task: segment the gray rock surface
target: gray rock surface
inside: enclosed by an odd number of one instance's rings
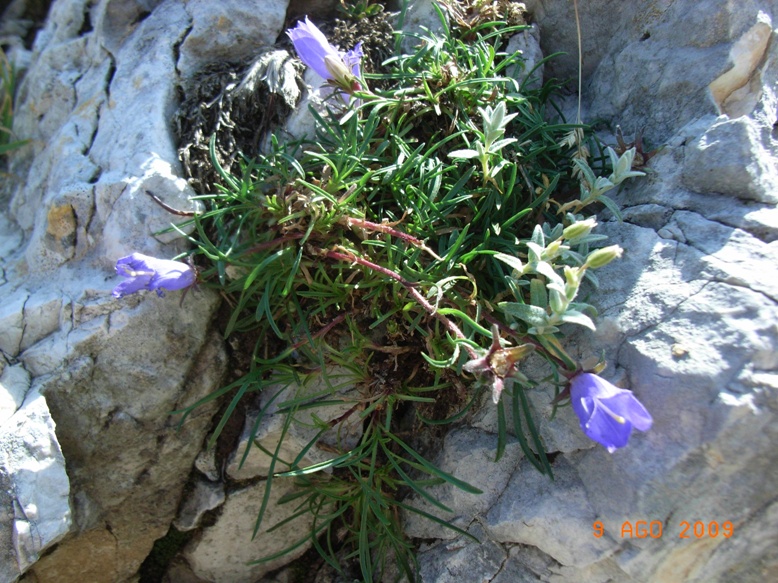
[[[501,460],[495,464],[496,435],[472,428],[463,428],[451,432],[445,438],[440,456],[435,462],[440,469],[452,474],[481,490],[483,494],[469,494],[447,483],[428,488],[429,494],[455,512],[447,516],[438,508],[423,499],[413,499],[412,506],[426,512],[441,516],[456,526],[467,530],[475,515],[483,515],[497,502],[504,491],[523,454],[517,441],[509,443]],[[456,532],[408,511],[405,515],[405,532],[411,536],[423,539],[452,539],[458,536]],[[483,471],[487,466],[490,471]]]
[[[265,481],[259,482],[244,489],[232,492],[223,506],[219,520],[212,526],[207,527],[184,549],[183,556],[196,576],[208,582],[254,583],[265,574],[282,566],[305,552],[308,546],[302,546],[290,552],[288,556],[263,563],[254,565],[247,564],[282,550],[306,536],[312,523],[311,515],[304,515],[271,532],[267,531],[290,515],[290,506],[295,506],[294,502],[281,506],[277,505],[280,498],[294,490],[294,486],[290,480],[273,480],[268,507],[260,531],[252,538],[255,525],[265,492]]]
[[[202,408],[178,432],[170,412],[192,403],[218,387],[226,361],[219,337],[209,332],[209,322],[218,300],[211,292],[192,293],[180,308],[177,293],[161,299],[152,294],[115,300],[110,293],[118,281],[113,268],[115,260],[134,251],[171,258],[186,248],[172,234],[156,234],[170,225],[171,217],[143,194],[148,188],[176,208],[192,208],[187,196],[193,194],[181,177],[170,122],[177,103],[178,62],[199,63],[194,41],[191,52],[179,47],[190,32],[205,28],[206,9],[177,2],[144,2],[56,0],[29,53],[20,42],[13,49],[27,67],[19,92],[13,130],[31,141],[9,159],[9,180],[3,182],[0,249],[0,348],[10,363],[3,377],[3,433],[11,422],[15,433],[3,440],[3,484],[0,506],[9,517],[0,526],[2,539],[15,542],[3,556],[1,580],[14,581],[22,570],[29,581],[127,581],[133,577],[155,541],[168,530],[193,461],[209,426],[214,406]],[[29,376],[26,401],[19,403],[20,369]],[[276,35],[247,39],[251,47],[274,41]],[[239,46],[228,30],[216,42]]]
[[[358,401],[358,394],[354,388],[354,374],[344,369],[332,369],[326,376],[313,374],[305,385],[267,386],[260,395],[257,411],[247,416],[239,444],[232,453],[225,471],[230,478],[237,480],[265,477],[269,474],[271,459],[262,449],[279,452],[279,459],[292,463],[305,448],[307,452],[297,465],[302,468],[330,460],[353,448],[357,445],[362,434],[362,425],[356,405]],[[286,415],[278,412],[280,405],[288,401],[316,396],[318,400],[328,400],[329,404],[298,411],[289,427],[284,431]],[[342,418],[342,422],[318,435],[323,428],[322,423],[336,422]],[[254,441],[261,447],[253,447],[245,454],[254,430]],[[287,466],[275,466],[275,472],[287,470]],[[257,419],[261,410],[263,415],[257,426]]]
[[[55,425],[45,400],[37,390],[29,390],[29,379],[20,366],[6,366],[1,379],[1,389],[8,388],[21,397],[15,410],[0,422],[0,515],[6,543],[0,553],[0,577],[4,581],[13,581],[39,559],[42,551],[59,542],[68,534],[72,526],[71,510],[69,498],[70,484],[65,469],[65,462],[55,432]]]
[[[629,132],[642,129],[656,145],[668,139],[686,123],[703,115],[720,113],[719,106],[710,92],[713,88],[729,114],[735,117],[751,113],[747,106],[759,100],[762,93],[775,93],[769,80],[774,73],[765,74],[765,67],[773,61],[777,44],[764,41],[773,27],[775,4],[774,0],[750,0],[734,3],[723,0],[681,0],[674,2],[655,0],[640,4],[619,2],[614,0],[579,1],[584,59],[584,102],[588,109],[584,119],[605,118],[619,123]],[[569,0],[528,0],[524,3],[541,29],[541,45],[545,54],[567,53],[547,63],[547,75],[576,84],[578,53],[575,17]]]
[[[590,113],[629,128],[644,127],[655,145],[665,142],[664,148],[649,164],[649,175],[626,186],[617,196],[626,222],[607,222],[601,230],[625,248],[624,258],[605,267],[599,275],[597,332],[580,334],[566,344],[580,358],[603,351],[610,365],[604,376],[634,391],[655,418],[650,432],[634,434],[628,447],[611,454],[576,434],[578,421],[568,408],[549,421],[551,388],[541,386],[529,394],[547,450],[560,452],[554,462],[555,482],[542,477],[525,461],[520,461],[506,483],[501,477],[494,482],[504,489],[486,512],[463,503],[456,525],[483,524],[491,539],[509,550],[498,576],[478,569],[472,577],[493,581],[616,582],[756,582],[778,578],[778,521],[772,485],[778,477],[774,445],[778,432],[778,307],[776,298],[778,221],[775,204],[776,154],[773,133],[776,109],[773,19],[778,12],[776,2],[714,2],[643,3],[581,2],[586,60],[584,102]],[[527,2],[535,14],[546,53],[565,46],[574,54],[575,33],[569,27],[569,2]],[[458,477],[491,473],[494,465],[468,455],[469,445],[447,439],[438,460]],[[438,558],[422,553],[424,581],[444,580],[450,575]],[[640,520],[662,525],[662,536],[638,538],[621,529]],[[496,433],[496,415],[488,403],[473,424],[488,435]],[[465,541],[436,526],[424,533],[469,548]],[[733,536],[710,536],[709,527],[732,523]],[[546,74],[559,74],[572,64],[563,60],[546,68]],[[461,561],[476,565],[482,555],[474,548]],[[527,374],[542,371],[542,365],[530,360]],[[605,535],[597,539],[593,522],[600,521]],[[410,533],[422,531],[413,518],[409,520]]]
[[[441,541],[428,549],[422,549],[419,555],[422,566],[420,574],[424,581],[435,581],[439,583],[459,583],[463,581],[490,581],[502,569],[507,557],[507,552],[502,546],[491,540],[480,525],[476,523],[468,532],[480,542],[466,538],[458,539],[454,541]]]
[[[732,119],[725,115],[718,120],[702,135],[686,147],[683,172],[683,185],[697,193],[713,193],[765,203],[778,203],[778,173],[770,137],[772,128],[766,127],[758,121],[745,116]]]
[[[181,45],[181,55],[177,65],[178,70],[184,77],[189,77],[208,63],[227,61],[239,61],[256,56],[263,49],[276,43],[282,33],[289,1],[266,1],[259,4],[242,0],[223,0],[216,3],[209,0],[191,0],[183,4],[191,22],[191,27]]]
[[[173,523],[176,529],[182,532],[193,530],[199,527],[204,514],[221,506],[225,500],[224,484],[220,482],[213,482],[202,479],[196,479],[191,491],[184,498],[177,517]]]
[[[519,70],[515,67],[507,73],[511,76],[517,78],[520,84],[532,89],[541,88],[544,77],[543,53],[540,44],[540,30],[538,24],[532,24],[529,30],[518,33],[511,37],[505,49],[506,53],[510,54],[520,51],[523,59],[523,68]]]
[[[610,365],[604,376],[635,391],[655,418],[652,431],[632,436],[630,446],[611,455],[582,436],[570,408],[549,420],[551,389],[542,385],[529,394],[547,450],[556,453],[554,483],[536,473],[513,442],[495,465],[496,420],[491,403],[443,442],[438,465],[484,490],[479,498],[439,485],[432,492],[455,511],[450,518],[483,541],[482,546],[408,514],[407,534],[428,539],[419,557],[424,581],[471,580],[572,583],[758,582],[778,579],[778,510],[772,486],[778,479],[775,446],[778,435],[778,256],[778,173],[774,129],[778,113],[778,47],[774,32],[778,1],[686,0],[637,2],[579,1],[584,39],[584,117],[622,125],[628,135],[641,128],[652,145],[666,147],[649,162],[650,175],[625,187],[617,195],[626,222],[607,222],[602,229],[626,249],[625,258],[600,272],[598,331],[576,335],[568,345],[579,358],[603,351]],[[112,299],[114,260],[135,250],[171,258],[186,249],[174,234],[160,234],[172,218],[143,194],[149,189],[175,207],[192,209],[191,190],[181,177],[170,121],[178,100],[176,84],[210,62],[251,57],[282,35],[287,2],[230,1],[226,3],[143,0],[55,0],[30,52],[17,38],[30,29],[15,16],[24,2],[17,0],[0,33],[25,71],[13,129],[32,142],[10,159],[9,177],[0,188],[0,528],[0,580],[36,582],[131,582],[155,541],[166,533],[180,507],[179,526],[194,527],[206,509],[215,521],[200,531],[168,572],[169,581],[255,581],[283,562],[249,568],[244,564],[294,541],[307,525],[295,522],[269,534],[264,529],[288,517],[288,508],[271,505],[262,533],[250,540],[263,489],[263,467],[258,460],[246,476],[201,449],[217,405],[199,409],[178,432],[169,412],[193,403],[219,385],[225,361],[220,338],[208,329],[217,300],[211,293],[191,293],[180,308],[177,294]],[[577,68],[575,24],[569,0],[529,0],[545,53],[568,52],[545,66],[545,77],[573,78]],[[681,538],[684,523],[733,523],[735,535]],[[623,525],[640,521],[662,522],[662,538],[623,536]],[[205,475],[200,498],[179,502],[193,466]],[[271,494],[275,501],[290,484],[278,479]],[[302,432],[288,455],[295,455],[310,437]],[[275,444],[272,423],[262,429],[267,444]],[[250,486],[220,483],[222,479],[254,480]],[[593,522],[602,522],[604,537],[596,538]]]

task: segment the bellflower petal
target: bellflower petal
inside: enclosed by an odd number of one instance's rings
[[[360,64],[363,57],[362,42],[359,42],[354,48],[343,55],[343,59],[347,66],[349,66],[353,75],[358,78],[361,76]]]
[[[292,41],[300,59],[305,65],[311,68],[322,78],[331,80],[332,78],[325,64],[325,57],[329,56],[341,59],[340,51],[331,46],[323,33],[306,17],[304,22],[299,22],[296,28],[288,30],[287,34]]]
[[[361,88],[358,79],[360,75],[360,65],[363,54],[360,42],[351,51],[343,52],[332,46],[320,30],[306,17],[304,22],[299,22],[295,28],[287,30],[287,34],[292,41],[300,59],[305,65],[312,69],[321,77],[347,92],[344,98],[348,102],[348,94]]]
[[[617,449],[626,446],[633,428],[643,431],[650,429],[653,421],[649,413],[631,391],[620,389],[596,375],[589,373],[581,373],[572,379],[570,385],[570,394],[572,407],[579,419],[582,431],[591,439],[605,446],[611,453]]]
[[[194,284],[196,277],[193,269],[185,263],[169,260],[159,259],[138,253],[134,253],[118,260],[116,264],[116,271],[118,275],[128,278],[113,289],[112,296],[119,298],[144,289],[157,291],[158,295],[163,296],[165,290],[175,290],[187,288]]]

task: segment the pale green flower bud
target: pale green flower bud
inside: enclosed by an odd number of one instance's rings
[[[606,265],[615,259],[622,257],[623,249],[617,245],[613,245],[604,248],[598,249],[589,254],[583,267],[590,268],[598,268]]]
[[[578,292],[583,276],[585,270],[581,268],[568,266],[564,266],[564,274],[566,282],[565,285],[565,292],[567,299],[571,301],[574,299]]]
[[[553,314],[561,315],[566,311],[569,304],[566,297],[563,296],[558,290],[554,289],[549,289],[549,306]]]
[[[590,234],[591,231],[596,227],[597,223],[595,218],[591,217],[583,221],[579,221],[565,228],[563,232],[563,238],[567,240],[572,240],[582,238]]]
[[[547,245],[545,249],[541,255],[541,259],[547,261],[552,261],[558,257],[560,253],[560,251],[563,247],[561,241],[553,241]]]
[[[350,88],[354,79],[354,76],[342,58],[334,55],[326,55],[324,58],[324,63],[327,70],[330,74],[333,82],[343,88]]]

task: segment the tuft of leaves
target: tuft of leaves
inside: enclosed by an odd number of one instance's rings
[[[224,397],[229,402],[211,440],[215,442],[241,400],[277,385],[299,388],[275,407],[284,420],[283,436],[274,451],[252,442],[272,459],[265,500],[254,530],[259,531],[274,480],[295,480],[299,488],[281,501],[294,507],[285,525],[306,513],[314,515],[314,526],[283,552],[259,560],[268,561],[310,543],[333,569],[344,573],[344,563],[357,562],[364,581],[378,580],[391,559],[410,581],[418,577],[412,542],[401,533],[401,514],[416,512],[463,535],[468,535],[439,516],[416,509],[405,500],[412,493],[444,513],[452,511],[433,496],[430,487],[444,483],[474,494],[478,490],[429,462],[424,436],[465,418],[489,388],[497,401],[499,428],[495,454],[498,459],[511,435],[539,471],[552,477],[552,467],[525,392],[546,380],[560,388],[580,367],[562,348],[566,325],[593,326],[594,308],[577,297],[584,281],[597,285],[592,271],[621,251],[590,250],[605,239],[582,212],[597,204],[613,206],[605,193],[627,178],[641,175],[631,169],[633,151],[592,158],[582,144],[592,141],[588,127],[565,122],[554,104],[555,82],[531,89],[521,54],[504,52],[509,37],[527,29],[522,22],[488,19],[490,7],[474,2],[449,25],[441,10],[442,32],[408,35],[416,49],[404,54],[399,37],[393,54],[363,80],[365,88],[347,109],[335,104],[325,112],[310,110],[319,127],[314,140],[284,143],[273,135],[264,154],[244,156],[232,151],[228,166],[217,147],[218,131],[208,141],[215,177],[198,198],[207,209],[190,220],[203,285],[220,290],[232,309],[224,335],[250,332],[256,339],[245,375],[182,412],[184,418],[203,402]],[[317,425],[320,431],[293,460],[281,458],[281,441],[302,412],[345,404],[350,413]],[[356,447],[336,446],[328,461],[306,466],[302,461],[321,435],[354,417],[364,430]],[[310,395],[305,389],[313,376],[325,376],[334,368],[347,371],[353,390],[345,397],[334,385]],[[519,370],[529,352],[546,360],[552,372],[547,379],[530,379]],[[383,13],[365,2],[352,8],[361,15],[379,18]],[[255,433],[268,409],[262,411],[254,427]],[[598,176],[610,164],[609,178]]]

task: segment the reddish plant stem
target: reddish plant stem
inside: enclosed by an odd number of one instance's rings
[[[197,213],[194,211],[183,211],[170,206],[163,202],[159,197],[147,190],[144,192],[149,196],[159,205],[168,212],[177,216],[194,217]]]
[[[347,410],[344,414],[328,422],[329,427],[334,427],[340,423],[346,420],[350,415],[364,406],[364,402],[360,401]]]
[[[318,331],[312,336],[312,339],[316,339],[325,335],[333,328],[344,321],[346,317],[346,314],[341,314],[333,319],[330,323],[326,325]],[[294,343],[291,348],[294,350],[308,343],[308,339],[307,338]]]
[[[420,246],[424,244],[420,239],[408,234],[397,230],[386,224],[377,223],[357,218],[347,217],[346,219],[348,226],[355,226],[373,231],[387,233],[398,238],[405,240],[415,245]]]
[[[271,248],[281,244],[288,241],[300,239],[303,237],[303,233],[291,233],[279,238],[273,239],[273,240],[257,244],[246,251],[246,253],[251,254]]]
[[[376,271],[393,279],[405,287],[408,292],[419,305],[431,316],[435,318],[439,321],[457,338],[462,339],[467,339],[459,327],[443,315],[439,314],[434,306],[415,288],[415,284],[406,280],[394,271],[357,256],[349,252],[345,253],[331,250],[324,253],[325,257],[358,264]],[[473,359],[479,358],[478,354],[469,344],[464,344],[464,348]]]
[[[348,252],[342,252],[329,250],[324,253],[325,257],[342,261],[359,264],[381,273],[397,281],[406,288],[410,289],[417,284],[415,284],[406,280],[401,276],[395,272],[387,268],[385,268],[366,259],[359,257]]]
[[[346,221],[349,227],[354,226],[372,231],[386,233],[410,243],[429,253],[438,260],[443,260],[421,240],[409,234],[397,230],[386,224],[377,223],[357,218],[347,217]]]

